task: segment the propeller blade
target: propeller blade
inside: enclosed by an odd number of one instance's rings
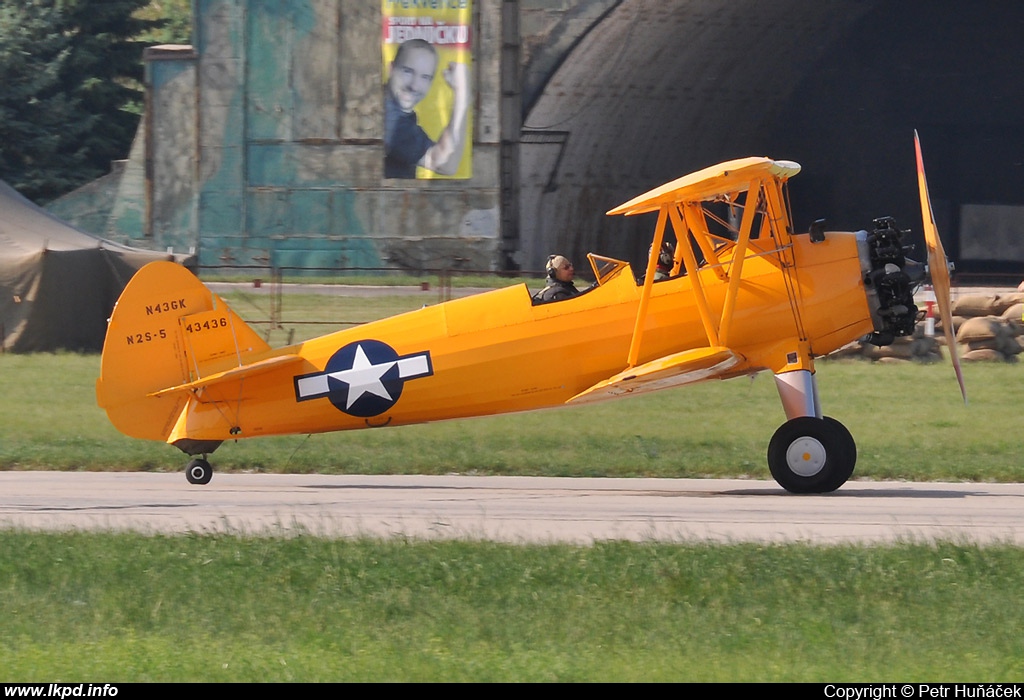
[[[967,401],[966,390],[958,354],[957,345],[953,331],[951,308],[949,265],[935,224],[926,178],[922,153],[918,134],[915,128],[914,134],[918,181],[923,223],[923,230],[928,253],[929,272],[936,298],[947,346],[965,405]]]

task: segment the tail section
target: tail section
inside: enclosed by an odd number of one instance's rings
[[[262,338],[190,272],[181,266],[171,262],[153,262],[140,269],[122,292],[109,321],[101,361],[101,373],[96,386],[98,403],[118,430],[131,437],[167,441],[191,399],[188,391],[163,392],[240,366],[271,349]]]

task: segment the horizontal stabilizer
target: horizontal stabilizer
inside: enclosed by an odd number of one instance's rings
[[[598,401],[630,394],[636,394],[673,387],[720,377],[744,358],[726,347],[702,347],[670,355],[624,371],[591,387],[570,399],[567,403],[578,404]]]
[[[245,379],[272,371],[287,366],[304,363],[305,359],[299,355],[289,354],[270,358],[216,373],[195,381],[171,387],[147,394],[151,397],[160,397],[177,393],[188,392],[195,392],[201,389],[225,385],[231,383],[239,383]]]

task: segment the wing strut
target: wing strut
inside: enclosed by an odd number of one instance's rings
[[[728,333],[730,329],[742,275],[742,269],[753,226],[757,213],[757,205],[762,189],[762,181],[758,180],[750,183],[750,187],[747,192],[747,201],[743,213],[738,239],[734,250],[730,275],[729,285],[722,312],[720,327],[720,343],[724,346],[728,346]]]
[[[658,210],[659,214],[628,354],[627,368],[637,366],[652,291],[657,260],[664,238],[665,228],[669,219],[676,233],[677,245],[673,271],[683,262],[689,277],[697,307],[710,348],[725,346],[742,281],[743,266],[758,215],[766,218],[762,225],[784,240],[791,232],[781,229],[785,213],[779,190],[782,183],[800,171],[800,165],[787,161],[775,161],[765,158],[747,158],[723,163],[678,179],[641,195],[607,212],[611,215],[622,214],[629,216]],[[702,202],[736,205],[739,192],[746,192],[742,219],[735,238],[711,233],[705,216],[710,216],[727,228],[733,228],[704,209]],[[713,314],[701,282],[701,272],[716,274],[719,280],[729,282],[720,316]],[[724,245],[731,242],[731,264],[726,269],[711,238],[721,239]],[[692,243],[697,242],[707,264],[699,269]],[[784,272],[787,264],[780,258]],[[761,210],[762,196],[765,210]]]
[[[693,288],[699,314],[710,346],[719,346],[718,331],[703,289],[696,259],[690,244],[690,234],[686,224],[682,220],[676,207],[671,210],[672,221],[678,242],[676,246],[682,249],[684,263]],[[691,216],[693,212],[688,208],[685,213],[687,221],[695,231],[700,231],[693,224],[699,222],[703,225],[703,218]],[[704,236],[694,236],[699,242]]]
[[[668,205],[660,207],[653,243],[648,262],[636,320],[627,359],[627,367],[635,367],[638,361],[641,341],[652,289],[657,260],[662,245],[668,210]]]

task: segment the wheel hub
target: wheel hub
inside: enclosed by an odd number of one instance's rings
[[[812,437],[805,436],[798,438],[791,443],[786,452],[788,466],[792,472],[802,477],[812,477],[821,471],[825,464],[826,458],[826,450],[820,441]]]

